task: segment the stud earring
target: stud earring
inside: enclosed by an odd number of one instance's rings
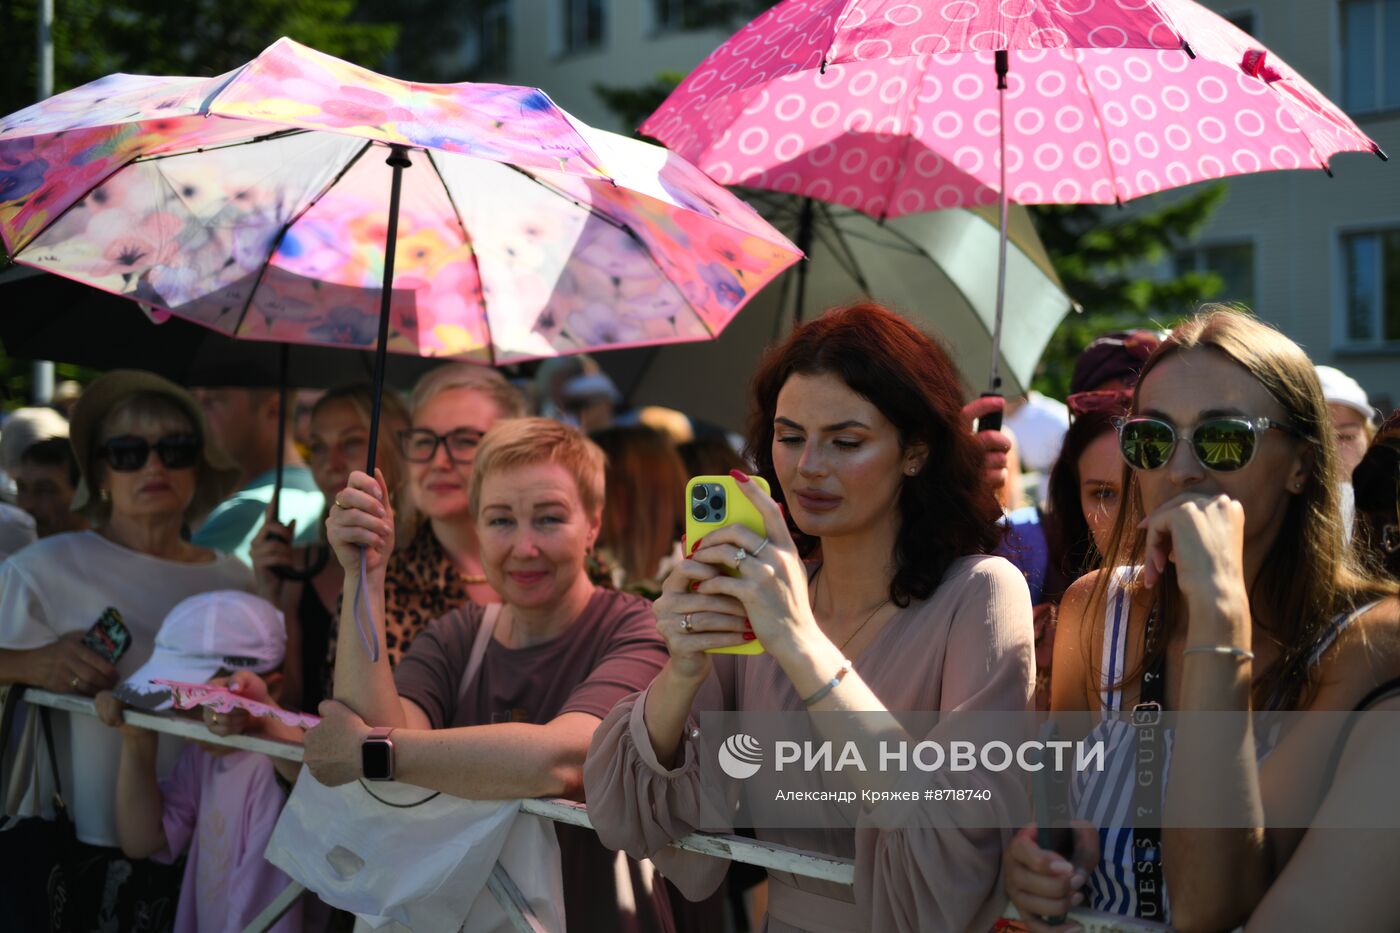
[[[99,498],[102,503],[110,503],[110,493],[108,489],[103,488],[99,490]]]

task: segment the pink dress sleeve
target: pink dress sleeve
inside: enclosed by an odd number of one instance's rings
[[[241,845],[235,855],[236,860],[229,883],[227,901],[231,908],[224,933],[239,933],[291,883],[291,879],[267,860],[264,854],[287,796],[278,784],[270,759],[263,759],[249,782],[242,821]],[[270,929],[270,933],[302,933],[302,904],[297,903]]]
[[[1004,909],[1001,876],[1001,853],[1011,834],[1007,829],[912,825],[905,808],[897,827],[883,827],[879,811],[866,815],[856,835],[856,899],[869,913],[871,930],[908,930],[987,931]],[[1033,622],[1028,588],[1021,574],[1005,560],[994,559],[977,562],[964,582],[965,590],[955,607],[942,673],[941,711],[976,710],[1011,712],[1033,709],[1035,677]],[[990,790],[991,801],[959,805],[996,808],[997,814],[986,823],[1013,826],[1025,792],[1012,770],[993,775],[979,770],[982,782],[975,788],[966,772],[948,780],[948,787]],[[926,775],[912,776],[909,788],[939,786]],[[938,741],[944,727],[940,724],[926,738]]]
[[[737,795],[733,782],[704,778],[700,763],[715,761],[715,752],[693,721],[688,722],[680,749],[681,763],[671,770],[662,766],[654,753],[644,719],[646,690],[624,698],[615,706],[595,731],[584,767],[584,788],[590,815],[600,841],[609,849],[622,850],[635,859],[651,858],[662,873],[690,900],[701,900],[717,889],[729,866],[725,860],[671,848],[669,843],[693,831],[732,832],[732,813]],[[721,685],[721,679],[732,685],[732,663],[727,659],[716,659],[715,671],[696,697],[693,710],[729,709],[724,700],[733,693]]]
[[[197,824],[203,778],[204,752],[191,742],[182,751],[170,775],[159,782],[163,800],[162,827],[166,843],[165,849],[151,856],[152,860],[165,864],[172,863],[189,848]]]

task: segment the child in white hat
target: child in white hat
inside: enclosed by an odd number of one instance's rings
[[[283,616],[273,605],[253,595],[236,591],[216,591],[188,598],[175,606],[161,625],[151,659],[114,691],[98,694],[98,711],[107,724],[120,727],[123,743],[117,782],[117,830],[125,855],[168,863],[188,854],[175,921],[175,933],[211,933],[243,930],[291,881],[262,857],[287,796],[270,759],[261,754],[204,743],[188,743],[168,780],[156,779],[157,734],[122,722],[122,703],[148,710],[168,709],[173,701],[169,689],[152,682],[158,679],[201,684],[242,670],[260,675],[275,692],[287,642]],[[301,933],[302,912],[295,906],[271,929],[277,933]]]
[[[1354,469],[1364,456],[1377,427],[1376,412],[1362,386],[1347,374],[1331,366],[1315,366],[1332,419],[1340,455],[1340,477],[1343,482],[1349,482]]]

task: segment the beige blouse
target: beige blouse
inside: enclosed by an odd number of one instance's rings
[[[1000,876],[1001,854],[1011,830],[935,828],[921,825],[889,831],[858,823],[855,829],[757,829],[759,840],[856,860],[855,888],[770,871],[768,933],[843,933],[873,930],[988,931],[1005,906]],[[1002,557],[972,556],[956,561],[932,596],[898,611],[854,662],[856,671],[890,711],[1033,710],[1035,671],[1032,612],[1024,576]],[[669,842],[697,829],[726,830],[741,788],[718,771],[715,747],[704,733],[689,729],[683,741],[683,763],[671,771],[658,764],[644,724],[645,691],[622,699],[595,732],[584,770],[586,797],[593,823],[603,844],[638,858],[649,857],[686,896],[696,901],[715,890],[728,868],[724,860],[667,847]],[[693,710],[803,710],[790,682],[770,655],[716,657],[713,673],[696,698]],[[1008,809],[1013,802],[994,798],[992,805]]]

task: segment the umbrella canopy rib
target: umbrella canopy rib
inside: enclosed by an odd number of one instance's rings
[[[859,287],[866,292],[870,291],[868,283],[860,269],[859,263],[845,236],[843,231],[832,215],[832,208],[829,202],[819,202],[819,210],[823,218],[833,231],[840,248],[850,265],[853,277]]]
[[[238,147],[254,145],[288,137],[307,134],[312,131],[301,129],[286,129],[246,139],[157,153],[153,153],[139,156],[120,166],[111,173],[113,174],[128,166],[195,154],[204,154]]]
[[[1086,94],[1089,111],[1092,116],[1102,144],[1102,153],[1106,171],[1107,181],[1114,193],[1116,204],[1121,208],[1123,202],[1118,181],[1118,171],[1113,163],[1112,148],[1109,143],[1107,127],[1098,100],[1093,93]],[[1082,55],[1072,50],[1071,55],[1077,73],[1086,86],[1089,87],[1089,79],[1084,69]]]
[[[681,289],[677,287],[657,261],[656,256],[630,224],[613,216],[595,204],[586,204],[547,181],[515,165],[506,166],[543,189],[587,212],[589,216],[600,219],[631,239],[651,266],[681,299],[685,306],[692,311],[710,336],[718,334]]]
[[[259,265],[256,277],[234,328],[235,333],[239,331],[253,306],[260,286],[273,259],[277,254],[290,228],[294,225],[339,183],[344,177],[360,160],[375,143],[368,141],[351,156],[337,173],[298,211],[281,227],[272,239],[266,260]]]

